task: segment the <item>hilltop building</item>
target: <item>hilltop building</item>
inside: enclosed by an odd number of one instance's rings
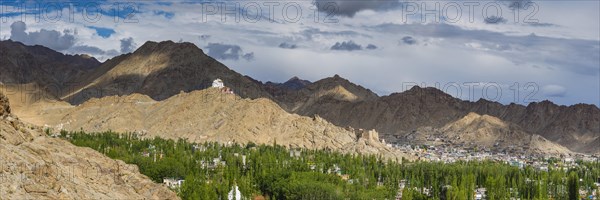
[[[219,79],[215,79],[212,84],[212,87],[221,89],[225,87],[223,82],[222,80],[218,78]]]
[[[218,78],[213,81],[212,86],[214,88],[218,88],[220,89],[222,93],[230,94],[234,94],[233,90],[230,88],[225,86],[223,81],[222,80]]]

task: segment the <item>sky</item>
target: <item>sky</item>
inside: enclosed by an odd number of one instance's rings
[[[438,88],[453,96],[474,102],[481,98],[506,104],[511,103],[526,104],[547,99],[562,105],[583,103],[600,105],[600,0],[572,1],[553,0],[539,1],[520,0],[474,1],[325,0],[219,1],[36,1],[32,0],[22,1],[4,0],[0,4],[0,39],[19,41],[29,45],[42,45],[66,54],[89,54],[102,61],[124,53],[132,52],[147,41],[191,42],[208,54],[236,71],[262,81],[284,82],[294,76],[313,81],[338,74],[381,95],[404,91],[415,85]]]

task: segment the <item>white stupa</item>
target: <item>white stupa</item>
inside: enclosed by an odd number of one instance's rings
[[[223,81],[220,79],[215,79],[212,84],[212,87],[221,89],[221,88],[225,87]]]
[[[228,200],[241,200],[242,198],[242,196],[238,186],[236,184],[228,194]]]

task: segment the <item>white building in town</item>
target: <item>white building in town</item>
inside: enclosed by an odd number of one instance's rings
[[[168,187],[172,189],[179,188],[182,184],[185,181],[181,179],[165,178],[164,177],[163,182],[167,187]]]

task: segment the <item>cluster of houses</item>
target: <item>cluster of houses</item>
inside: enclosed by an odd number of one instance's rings
[[[498,152],[486,150],[478,150],[474,148],[461,148],[457,147],[426,145],[404,145],[394,144],[392,147],[396,148],[405,153],[416,156],[419,160],[423,160],[436,162],[453,163],[459,161],[478,161],[491,160],[506,163],[521,168],[527,166],[531,166],[539,170],[548,171],[549,165],[548,160],[553,159],[559,161],[551,164],[555,168],[559,167],[565,170],[579,166],[576,161],[579,160],[589,162],[595,162],[600,161],[600,157],[593,155],[582,154],[568,155],[555,155],[524,153],[514,153]]]
[[[517,151],[503,152],[498,152],[486,150],[479,150],[471,148],[462,148],[454,146],[440,145],[442,146],[426,145],[411,145],[387,144],[406,153],[417,157],[421,160],[448,163],[453,163],[459,161],[481,161],[488,160],[502,162],[517,167],[522,168],[529,166],[541,171],[547,171],[551,168],[566,171],[573,168],[580,167],[577,161],[594,162],[600,162],[600,157],[596,155],[581,154],[569,155],[550,155],[534,154]],[[582,188],[580,192],[582,197],[586,195],[586,199],[600,199],[598,196],[600,189],[592,191]],[[478,188],[474,193],[474,199],[486,199],[486,188]],[[401,199],[401,191],[399,191],[396,199]],[[600,176],[595,186],[600,187]]]

